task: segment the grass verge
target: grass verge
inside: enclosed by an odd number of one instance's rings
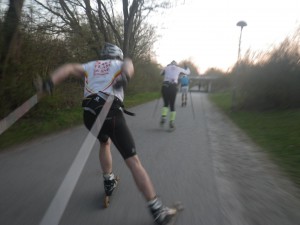
[[[248,112],[244,111],[230,112],[231,97],[230,93],[219,93],[210,95],[210,100],[216,104],[220,108],[241,128],[259,145],[269,153],[271,157],[291,178],[300,187],[300,136],[299,138],[300,130],[300,110],[293,110],[258,112]]]
[[[20,144],[45,135],[59,131],[78,125],[82,124],[82,108],[77,105],[73,107],[66,109],[58,109],[54,107],[49,107],[43,102],[41,102],[38,108],[34,109],[27,114],[18,121],[6,131],[0,135],[0,151],[13,145]],[[145,93],[142,93],[131,95],[126,96],[124,104],[125,104],[126,108],[132,107],[155,99],[160,97],[160,93],[154,92],[149,92]],[[51,104],[55,99],[50,97],[46,103]]]

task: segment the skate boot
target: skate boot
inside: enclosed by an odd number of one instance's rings
[[[104,178],[104,187],[105,193],[107,196],[111,196],[113,192],[117,185],[118,181],[118,179],[116,179],[114,175],[111,175],[111,177],[107,179],[108,178]]]
[[[104,188],[105,192],[104,201],[104,207],[107,208],[109,206],[110,202],[110,198],[113,192],[117,186],[118,184],[119,178],[117,175],[116,177],[112,174],[108,174],[110,175],[104,175]]]
[[[160,122],[160,126],[162,129],[164,125],[166,120],[165,116],[162,116]]]
[[[148,203],[149,208],[152,215],[156,224],[161,225],[166,225],[176,216],[177,212],[176,208],[171,208],[164,206],[163,205],[161,201],[157,198]]]
[[[176,129],[174,123],[174,121],[170,121],[169,125],[169,129],[170,131],[174,131]]]

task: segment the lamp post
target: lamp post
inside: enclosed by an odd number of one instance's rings
[[[239,40],[238,55],[238,63],[240,59],[241,44],[242,33],[243,27],[247,26],[247,23],[244,21],[239,21],[236,25],[240,27],[240,36]]]
[[[242,33],[243,27],[247,26],[247,23],[244,21],[239,21],[236,25],[240,27],[240,33],[238,49],[237,66],[237,75],[239,72],[239,67],[241,51],[241,45]],[[231,110],[234,111],[236,107],[236,94],[237,90],[236,84],[237,82],[235,77],[233,77],[233,84],[232,97]]]

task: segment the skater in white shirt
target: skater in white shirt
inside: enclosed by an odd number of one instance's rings
[[[177,65],[176,61],[173,60],[170,64],[165,67],[161,73],[164,77],[162,88],[161,90],[164,104],[163,108],[162,108],[160,124],[162,128],[166,121],[168,113],[169,107],[170,109],[170,117],[169,126],[170,130],[174,130],[175,128],[174,122],[176,117],[175,104],[176,97],[178,89],[179,88],[177,88],[179,75],[182,73],[187,75],[190,74],[190,69],[186,67],[185,69],[178,66]]]

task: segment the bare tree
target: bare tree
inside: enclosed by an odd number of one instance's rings
[[[100,48],[104,42],[112,42],[122,47],[125,56],[132,56],[130,57],[140,56],[142,52],[140,47],[144,48],[152,45],[155,39],[155,35],[154,28],[147,24],[146,19],[150,13],[159,8],[167,8],[169,0],[122,0],[122,13],[121,13],[115,9],[121,8],[116,1],[110,0],[97,0],[93,1],[87,0],[47,0],[43,1],[37,0],[33,0],[41,7],[48,12],[48,16],[44,13],[44,21],[50,22],[48,18],[52,18],[53,23],[51,27],[52,31],[55,31],[64,33],[69,32],[83,37],[91,48],[98,54]],[[82,28],[84,25],[88,25],[89,29],[88,31]]]

